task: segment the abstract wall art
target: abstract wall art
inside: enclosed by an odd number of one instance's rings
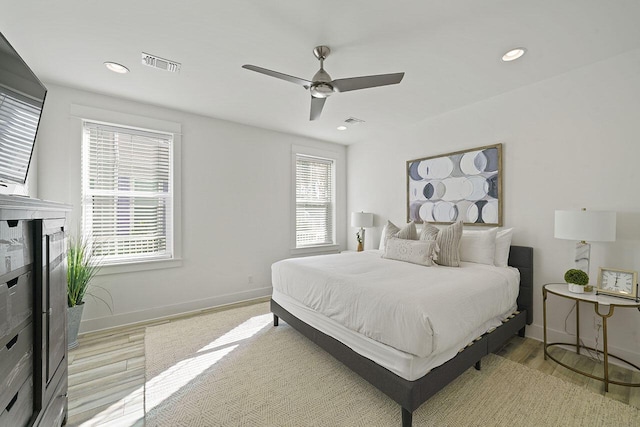
[[[461,220],[467,225],[502,225],[502,143],[462,151],[407,161],[407,221],[439,223],[450,223]]]

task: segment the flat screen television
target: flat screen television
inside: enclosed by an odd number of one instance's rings
[[[25,184],[47,90],[2,34],[0,32],[0,186],[4,183],[15,184]]]

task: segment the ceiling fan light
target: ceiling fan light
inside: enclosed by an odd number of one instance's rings
[[[336,128],[337,130],[342,131],[347,130],[347,127],[343,125],[339,126]]]
[[[334,92],[334,88],[330,84],[324,83],[317,83],[319,84],[314,84],[310,89],[311,95],[317,98],[325,98],[329,96]]]
[[[521,57],[526,53],[526,49],[521,47],[520,48],[516,48],[512,49],[507,52],[502,56],[502,60],[505,62],[509,62],[517,59]]]

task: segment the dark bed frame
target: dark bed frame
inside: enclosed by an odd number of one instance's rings
[[[532,324],[533,318],[533,247],[511,246],[508,265],[518,268],[520,272],[520,291],[517,302],[519,312],[492,331],[485,334],[461,351],[452,359],[440,366],[433,369],[424,376],[414,381],[408,381],[354,351],[346,345],[301,321],[271,299],[271,308],[274,318],[274,326],[278,326],[279,317],[395,401],[401,406],[402,420],[402,427],[411,427],[413,412],[432,396],[472,366],[479,370],[482,357],[498,350],[515,334],[524,337],[526,324]]]

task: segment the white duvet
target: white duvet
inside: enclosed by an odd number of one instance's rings
[[[275,290],[328,317],[349,329],[404,352],[421,357],[449,350],[463,342],[481,325],[494,320],[498,326],[500,317],[514,309],[519,287],[519,273],[517,269],[496,267],[482,264],[464,263],[459,268],[438,266],[428,267],[381,258],[381,251],[365,251],[282,260],[272,265],[272,282]]]

